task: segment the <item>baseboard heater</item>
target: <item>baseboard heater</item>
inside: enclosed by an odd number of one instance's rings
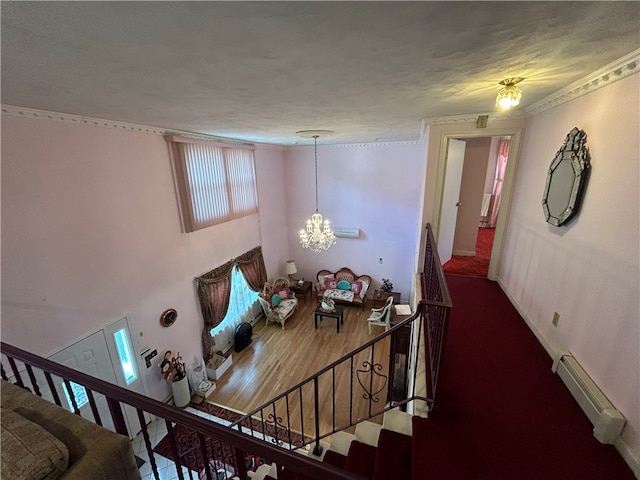
[[[624,417],[611,403],[574,357],[570,354],[562,354],[553,364],[552,370],[560,377],[585,413],[593,425],[593,434],[602,444],[613,444],[621,433],[626,421]]]

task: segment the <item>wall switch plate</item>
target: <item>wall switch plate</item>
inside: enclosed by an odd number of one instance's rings
[[[158,353],[157,354],[157,349],[155,349],[149,353],[144,357],[145,359],[145,363],[147,368],[150,368],[151,366],[151,361]]]
[[[554,311],[554,315],[552,320],[552,324],[555,328],[556,327],[558,326],[559,318],[559,313],[555,312]]]

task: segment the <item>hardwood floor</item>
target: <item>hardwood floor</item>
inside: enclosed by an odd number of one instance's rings
[[[252,344],[239,353],[233,352],[233,364],[217,383],[215,391],[208,397],[208,401],[245,414],[266,403],[340,358],[384,332],[384,328],[374,327],[372,335],[368,333],[367,319],[370,313],[370,307],[344,306],[344,323],[337,334],[335,319],[326,318],[314,329],[314,311],[317,305],[314,300],[300,301],[297,312],[286,322],[284,331],[278,323],[265,326],[264,319],[253,327]],[[370,403],[373,412],[385,407],[389,357],[389,339],[385,340],[374,346],[373,355],[370,348],[358,354],[352,362],[344,363],[329,371],[318,379],[321,434],[334,425],[338,427],[347,425],[350,419],[360,418],[368,413]],[[314,431],[314,406],[313,383],[278,401],[276,405],[263,413],[265,421],[269,415],[281,418],[281,424],[297,432],[309,435]],[[367,393],[361,384],[372,393],[376,401],[367,401]],[[331,387],[335,383],[336,399],[332,402]],[[375,365],[375,373],[371,375],[371,364]],[[305,415],[303,419],[300,415],[301,405]]]

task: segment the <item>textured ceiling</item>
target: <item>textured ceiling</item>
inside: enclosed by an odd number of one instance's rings
[[[325,143],[361,143],[379,141],[410,141],[420,139],[422,119],[444,116],[497,113],[494,103],[501,78],[524,76],[521,110],[640,47],[640,2],[5,2],[1,6],[2,104],[282,145],[310,142],[294,133],[304,129],[327,129],[336,131]]]

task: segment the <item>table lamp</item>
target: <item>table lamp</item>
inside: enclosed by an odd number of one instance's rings
[[[293,281],[292,275],[293,275],[297,272],[297,268],[294,261],[289,259],[286,263],[286,274],[287,274],[290,281]]]

